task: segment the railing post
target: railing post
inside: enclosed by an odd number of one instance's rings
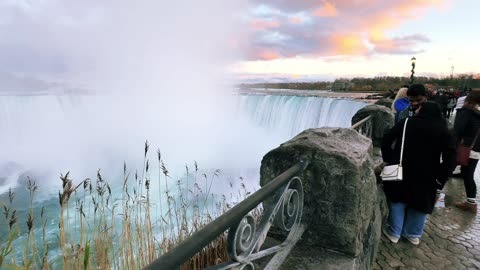
[[[368,136],[372,139],[373,146],[378,147],[380,146],[384,133],[393,126],[394,118],[391,110],[383,106],[379,105],[368,105],[357,112],[352,118],[352,125],[362,120],[369,116],[372,118],[369,120],[371,123],[371,136]]]
[[[308,226],[299,244],[305,248],[301,250],[335,250],[338,254],[324,260],[318,259],[313,262],[307,255],[296,254],[288,259],[285,267],[290,267],[297,263],[313,269],[371,269],[380,238],[382,215],[382,207],[384,199],[382,192],[377,186],[372,155],[372,140],[351,128],[321,128],[306,130],[265,155],[262,161],[261,172],[261,186],[265,185],[272,176],[290,166],[299,157],[309,158],[312,162],[303,173],[305,192],[304,225]],[[358,126],[366,125],[371,121],[375,122],[375,116],[364,115],[354,122],[364,119]],[[375,136],[375,130],[371,131]],[[341,263],[337,260],[341,257]]]

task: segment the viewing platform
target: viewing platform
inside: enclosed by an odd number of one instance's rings
[[[457,209],[453,204],[460,201],[465,197],[464,190],[463,179],[456,177],[452,177],[447,183],[444,189],[445,195],[445,207],[436,207],[433,213],[428,216],[424,234],[421,238],[419,246],[414,246],[405,239],[401,239],[398,243],[394,244],[389,241],[385,236],[382,236],[379,249],[373,269],[414,269],[419,270],[426,269],[430,270],[449,269],[453,270],[470,269],[480,269],[480,218],[478,214],[476,215]],[[480,185],[477,177],[476,185]],[[480,199],[478,195],[476,199]]]

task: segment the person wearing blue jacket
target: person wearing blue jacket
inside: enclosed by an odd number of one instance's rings
[[[394,114],[395,123],[397,123],[398,122],[399,114],[410,105],[407,95],[407,93],[408,87],[403,87],[398,90],[398,91],[394,100],[391,107],[392,111]]]

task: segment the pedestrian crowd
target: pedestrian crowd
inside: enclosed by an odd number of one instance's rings
[[[424,229],[428,214],[432,213],[441,192],[456,166],[460,166],[460,174],[464,181],[466,196],[465,200],[456,203],[455,207],[472,214],[477,214],[477,189],[474,178],[474,174],[480,155],[480,91],[459,91],[440,89],[436,91],[428,91],[423,84],[413,84],[401,87],[397,92],[391,108],[395,118],[395,124],[383,137],[381,148],[383,160],[386,165],[398,164],[402,177],[393,181],[384,181],[383,185],[389,208],[389,218],[383,232],[391,242],[397,243],[400,237],[404,237],[414,245],[418,245]]]

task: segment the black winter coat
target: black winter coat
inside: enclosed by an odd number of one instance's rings
[[[443,119],[434,119],[424,116],[417,115],[409,118],[406,129],[404,148],[403,165],[403,181],[384,182],[384,190],[388,199],[394,202],[400,202],[405,203],[409,207],[428,214],[432,213],[435,203],[436,189],[444,184],[455,167],[456,150],[454,137],[448,130],[446,123]],[[381,148],[384,161],[390,164],[398,164],[400,153],[400,145],[405,119],[398,123],[388,132],[384,136]],[[440,162],[441,155],[443,162]]]
[[[480,127],[480,113],[471,109],[465,108],[461,108],[457,110],[454,125],[455,134],[459,143],[462,138],[464,140],[464,144],[470,146],[473,141],[477,131]],[[480,152],[480,138],[478,138],[473,148],[474,151]]]

